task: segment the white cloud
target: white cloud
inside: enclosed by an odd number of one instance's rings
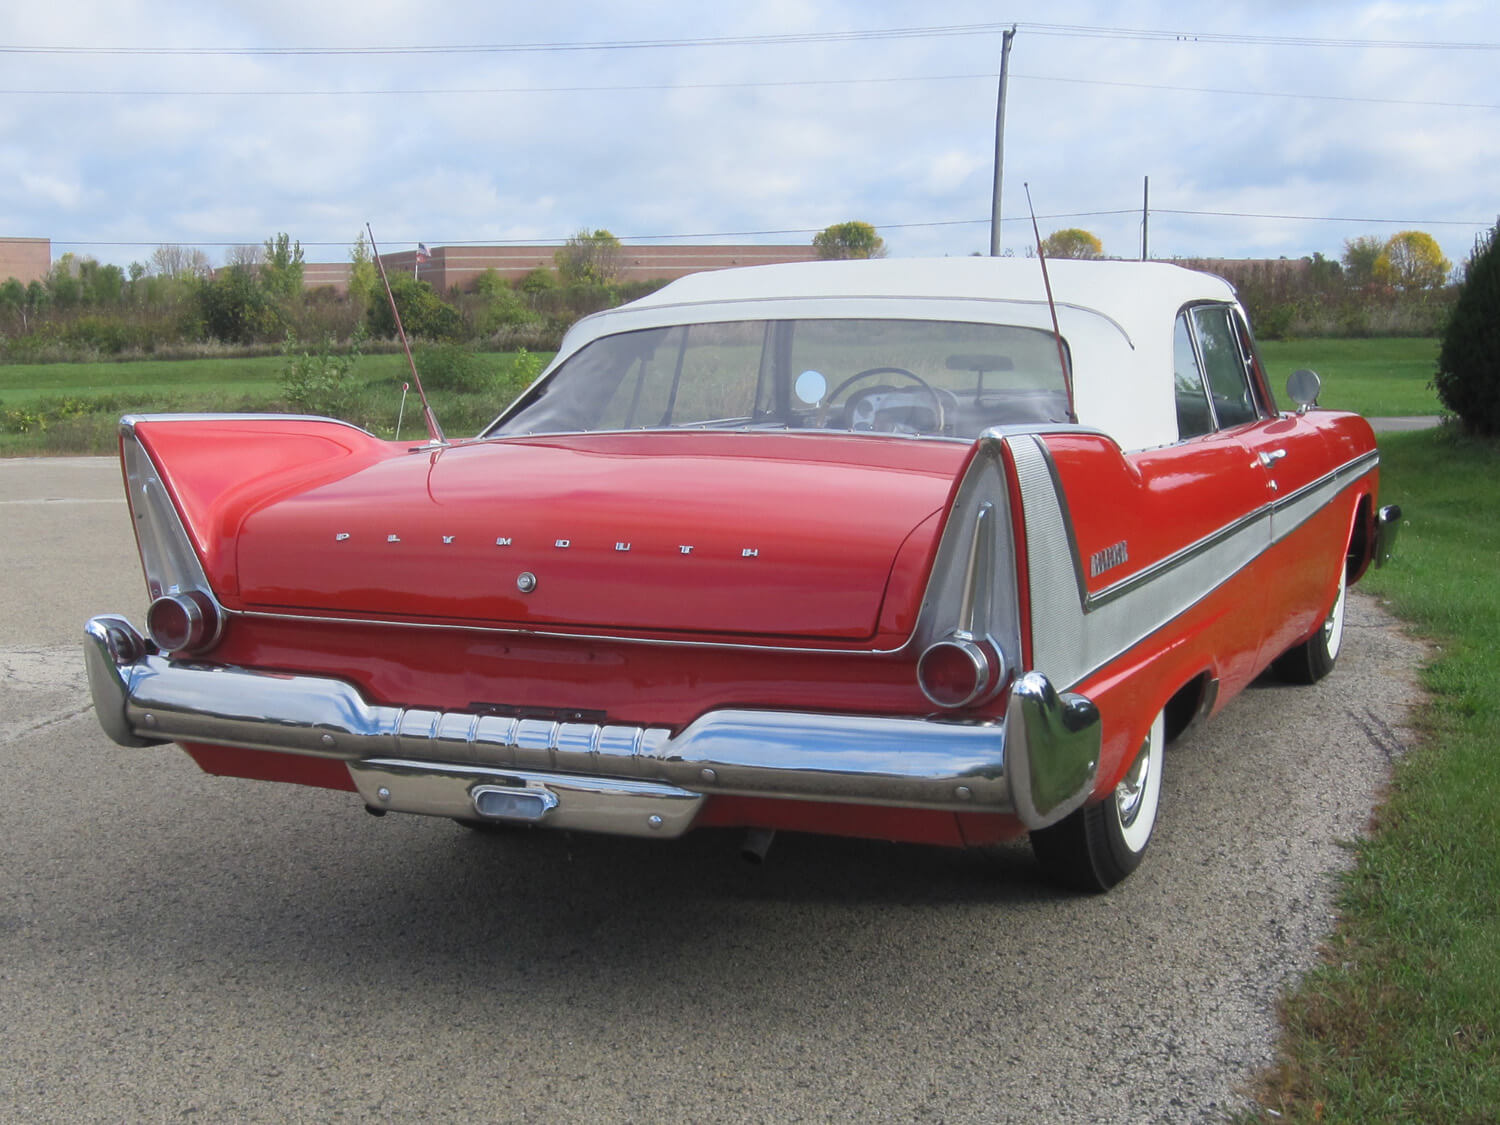
[[[0,234],[83,241],[257,242],[282,229],[308,244],[309,258],[338,258],[367,218],[385,241],[562,237],[587,224],[630,235],[814,228],[852,217],[883,224],[893,253],[963,253],[988,245],[984,224],[903,227],[988,216],[996,82],[991,78],[746,87],[721,85],[991,73],[998,64],[999,34],[788,45],[594,51],[325,56],[12,54],[0,83],[7,90],[167,90],[173,95],[0,94]],[[1232,0],[1210,9],[1173,0],[1022,0],[1005,15],[1023,22],[1013,53],[1007,127],[1005,215],[1024,216],[1021,182],[1030,181],[1045,230],[1080,224],[1100,234],[1111,253],[1138,248],[1142,177],[1151,176],[1153,249],[1186,255],[1339,253],[1344,237],[1398,228],[1168,213],[1173,211],[1491,221],[1500,192],[1499,111],[1204,93],[1207,88],[1494,104],[1493,51],[1409,50],[1058,36],[1024,22],[1165,29],[1230,34],[1486,42],[1498,38],[1487,3]],[[207,6],[176,0],[66,1],[15,11],[4,38],[13,45],[259,48],[525,43],[782,34],[992,22],[997,13],[980,0],[766,1],[710,8],[675,0],[624,6],[583,0],[563,8],[390,0],[232,0]],[[661,85],[679,88],[520,93],[231,96],[188,91],[424,90]],[[1451,258],[1466,254],[1474,228],[1431,226]],[[1029,224],[1007,222],[1004,241],[1018,249],[1030,241]],[[140,248],[99,246],[88,251],[124,263]],[[1157,91],[1043,78],[1177,86]]]

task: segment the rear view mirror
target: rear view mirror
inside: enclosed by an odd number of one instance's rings
[[[1011,357],[991,354],[954,354],[946,357],[946,366],[949,370],[964,371],[987,372],[1009,371],[1014,370],[1014,363]]]
[[[1299,412],[1303,412],[1316,404],[1321,388],[1321,378],[1311,369],[1297,369],[1289,376],[1287,382],[1287,393],[1290,399],[1299,405]]]

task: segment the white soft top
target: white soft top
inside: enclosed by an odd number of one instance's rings
[[[850,260],[778,264],[697,273],[682,278],[633,303],[584,318],[567,333],[554,364],[599,336],[672,324],[749,319],[866,318],[948,320],[1052,328],[1041,266],[1036,259],[968,258]],[[1201,302],[1236,303],[1233,288],[1221,278],[1164,262],[1047,260],[1059,324],[1072,358],[1076,410],[1080,424],[1108,432],[1126,449],[1146,448],[1177,441],[1172,352],[1175,316],[1185,305]]]

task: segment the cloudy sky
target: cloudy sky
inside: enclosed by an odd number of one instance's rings
[[[1459,262],[1500,211],[1500,19],[1495,0],[1222,0],[1214,5],[1168,1],[779,0],[713,5],[677,0],[527,2],[508,0],[62,0],[9,7],[0,39],[0,235],[52,238],[54,256],[68,250],[124,265],[171,241],[200,246],[218,263],[229,247],[289,231],[312,261],[342,260],[367,219],[385,250],[471,242],[560,240],[582,227],[605,227],[627,240],[805,242],[821,226],[855,217],[877,225],[895,257],[987,251],[1001,26],[1018,25],[1010,60],[1002,244],[1020,254],[1031,238],[1022,183],[1028,180],[1044,232],[1073,225],[1095,231],[1111,255],[1139,253],[1143,178],[1150,178],[1152,256],[1335,256],[1350,237],[1424,228]]]

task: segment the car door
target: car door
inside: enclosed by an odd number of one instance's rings
[[[1266,553],[1257,568],[1265,582],[1262,664],[1300,639],[1327,610],[1325,603],[1336,573],[1334,560],[1342,556],[1342,544],[1326,543],[1327,529],[1313,535],[1309,530],[1308,498],[1332,469],[1330,452],[1319,429],[1302,416],[1277,413],[1245,323],[1235,306],[1215,303],[1190,306],[1179,319],[1179,332],[1185,320],[1207,395],[1208,410],[1216,431],[1236,441],[1245,451],[1248,463],[1264,480],[1265,503],[1262,512]]]

